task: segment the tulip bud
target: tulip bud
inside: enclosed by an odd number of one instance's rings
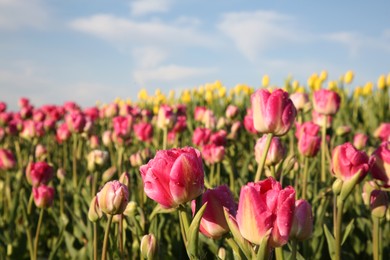
[[[37,187],[42,184],[46,184],[53,178],[54,172],[53,174],[53,169],[50,165],[45,162],[35,162],[37,163],[30,162],[27,167],[26,170],[26,176],[28,183],[32,185],[33,187]]]
[[[104,182],[107,182],[112,179],[115,174],[116,174],[117,170],[115,166],[113,166],[109,168],[103,173],[102,177],[102,181]]]
[[[141,242],[140,248],[142,257],[145,259],[155,259],[155,257],[157,254],[157,242],[155,237],[153,234],[149,234],[142,237]]]
[[[92,135],[89,139],[90,148],[93,149],[97,149],[99,146],[99,137],[96,135]]]
[[[363,186],[362,191],[362,197],[363,201],[366,206],[370,206],[370,200],[371,192],[376,189],[380,189],[374,181],[366,181]]]
[[[57,178],[61,181],[61,183],[65,180],[66,172],[64,168],[59,168],[56,173]]]
[[[196,146],[200,146],[204,145],[208,143],[211,135],[211,130],[207,128],[199,128],[199,127],[194,130],[192,138],[192,143],[196,145]]]
[[[225,260],[226,258],[226,250],[222,245],[218,250],[218,259]]]
[[[386,191],[380,190],[374,190],[371,192],[370,199],[370,207],[372,216],[374,216],[378,218],[384,218],[385,215],[387,210],[389,201],[388,198]]]
[[[94,196],[90,204],[88,215],[88,217],[91,222],[95,222],[99,220],[102,216],[103,214],[99,206],[97,200],[97,198],[98,197]]]
[[[112,137],[111,139],[112,133],[112,132],[108,130],[107,130],[103,132],[102,139],[103,144],[107,147],[112,143]]]
[[[103,187],[97,194],[98,203],[101,210],[105,213],[111,215],[121,214],[126,208],[128,201],[128,188],[124,185],[118,181],[114,180],[106,183]]]
[[[351,127],[347,126],[339,126],[336,130],[336,135],[341,136],[343,136],[351,132]]]
[[[7,149],[0,149],[0,170],[7,170],[11,169],[16,166],[16,161],[11,151]]]
[[[120,182],[128,187],[129,187],[130,182],[130,180],[131,182],[130,177],[128,172],[123,172],[120,177],[119,180]]]
[[[53,187],[50,187],[42,184],[38,187],[33,187],[33,196],[35,204],[38,208],[48,208],[52,206],[54,199],[54,192],[55,192]]]
[[[295,239],[299,241],[302,241],[307,239],[312,235],[313,229],[313,218],[311,205],[305,200],[301,199],[295,202],[295,207],[293,224],[290,233],[290,238]]]
[[[381,123],[379,127],[374,131],[374,137],[379,138],[383,141],[382,142],[390,141],[390,123]]]
[[[329,90],[325,89],[321,89],[316,91],[315,90],[313,97],[313,106],[315,111],[320,114],[327,115],[332,115],[336,114],[339,108],[341,99],[339,95],[334,91]]]
[[[353,145],[356,149],[361,150],[366,146],[368,140],[368,136],[366,134],[360,133],[358,133],[354,135],[353,141]]]
[[[158,111],[157,122],[157,127],[161,129],[167,128],[171,128],[174,124],[176,119],[176,117],[171,107],[167,105],[161,105]]]
[[[102,165],[108,160],[108,152],[99,150],[94,150],[89,153],[87,158],[88,160],[88,170],[90,171],[94,171],[97,165],[101,166]]]
[[[136,202],[135,201],[131,201],[127,204],[126,208],[123,213],[126,216],[131,216],[135,215],[137,208],[138,207]]]
[[[202,156],[206,162],[210,164],[214,164],[222,161],[225,155],[225,147],[220,145],[210,144],[208,144],[202,147]]]
[[[309,98],[307,94],[305,93],[296,92],[296,93],[291,94],[290,98],[294,105],[297,110],[300,111],[305,110],[305,109],[309,104],[310,106]]]
[[[332,190],[334,195],[336,195],[340,194],[343,184],[343,181],[341,179],[337,179],[333,182],[332,186]]]
[[[238,107],[233,105],[229,105],[226,109],[226,113],[225,113],[227,118],[231,119],[235,117],[237,115],[239,111]]]

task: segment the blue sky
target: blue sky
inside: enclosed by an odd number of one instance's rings
[[[29,0],[0,0],[0,99],[7,102],[10,107],[15,109],[19,96],[29,97],[34,105],[59,104],[72,99],[85,107],[93,105],[97,99],[108,103],[118,97],[135,99],[140,88],[145,88],[152,94],[157,87],[167,94],[169,89],[180,90],[219,80],[228,88],[243,83],[256,87],[260,87],[262,75],[268,74],[273,85],[282,85],[288,74],[303,83],[312,73],[327,69],[330,79],[337,79],[348,70],[353,70],[356,74],[353,86],[376,80],[379,75],[390,73],[390,19],[388,15],[390,1],[306,1],[191,0]]]

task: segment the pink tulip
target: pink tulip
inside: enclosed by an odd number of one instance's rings
[[[39,109],[35,109],[34,111],[33,109],[33,113],[32,117],[33,121],[38,122],[42,122],[44,121],[46,117],[45,113],[41,110]]]
[[[214,145],[221,146],[225,146],[227,141],[226,139],[227,135],[227,132],[224,130],[220,130],[216,132],[211,134],[210,139],[210,143],[213,143]]]
[[[333,118],[329,115],[326,115],[320,114],[314,110],[312,110],[312,121],[317,125],[321,127],[326,123],[326,128],[327,128],[331,127]],[[326,122],[323,121],[325,120],[324,118],[326,117]]]
[[[371,214],[376,217],[379,218],[383,218],[385,217],[389,202],[388,196],[386,191],[382,190],[374,190],[371,192],[370,199],[370,204]]]
[[[29,119],[25,121],[23,121],[23,128],[21,132],[20,131],[20,136],[28,140],[30,140],[36,137],[42,137],[44,134],[43,122],[34,122],[33,120]]]
[[[118,105],[115,103],[111,103],[105,108],[104,113],[104,117],[108,118],[112,118],[118,115],[119,109]]]
[[[71,134],[70,130],[69,132],[68,125],[65,123],[63,123],[57,128],[56,133],[56,140],[60,143],[64,142],[65,141],[70,138]]]
[[[275,165],[282,161],[286,153],[286,151],[281,141],[278,137],[273,137],[268,151],[265,163],[266,166]],[[265,148],[266,143],[267,135],[263,135],[260,139],[257,140],[255,147],[255,158],[258,163],[260,163],[262,155],[263,155]]]
[[[173,126],[176,120],[176,116],[172,108],[173,107],[171,107],[167,105],[161,105],[157,116],[157,127],[161,129],[174,127]]]
[[[142,141],[147,142],[151,141],[151,140],[153,136],[153,126],[149,123],[143,122],[139,122],[141,123],[136,124],[133,126],[134,132],[137,138]]]
[[[203,120],[204,115],[207,109],[208,108],[204,107],[197,106],[195,109],[194,113],[194,117],[195,121],[202,122]]]
[[[325,89],[321,89],[316,91],[315,90],[313,97],[313,106],[315,111],[320,114],[327,115],[332,115],[336,114],[339,109],[341,99],[339,95],[334,91],[329,90]]]
[[[281,136],[287,133],[291,127],[295,119],[297,113],[295,108],[292,102],[289,98],[289,94],[281,89],[278,89],[271,93],[267,90],[263,89],[258,89],[251,97],[251,104],[253,112],[254,126],[257,131],[261,133],[272,133],[277,136]]]
[[[309,98],[307,94],[305,93],[304,93],[297,92],[290,95],[290,98],[294,105],[297,110],[301,110],[305,109],[306,105],[307,107],[309,103]]]
[[[271,232],[268,243],[271,247],[279,247],[284,245],[288,242],[289,236],[293,221],[295,205],[295,190],[290,186],[283,189],[280,183],[271,177],[267,179],[254,183],[249,183],[241,188],[237,214],[237,221],[241,235],[253,244],[259,245],[267,232],[271,230]]]
[[[105,183],[104,187],[96,194],[99,206],[102,212],[111,215],[121,214],[125,210],[129,200],[128,187],[116,180]]]
[[[375,161],[371,170],[372,177],[378,180],[382,181],[385,187],[390,187],[390,141],[386,141],[388,142],[383,142],[374,152],[372,155],[375,160]]]
[[[50,187],[45,185],[41,185],[37,187],[33,187],[33,196],[35,204],[38,208],[48,208],[52,206],[54,199],[54,195],[55,191],[53,187]]]
[[[33,110],[35,109],[31,106],[28,106],[24,107],[20,108],[20,109],[19,113],[22,119],[26,119],[31,117],[33,114]]]
[[[194,130],[192,138],[192,143],[196,145],[197,146],[202,146],[208,143],[211,135],[211,130],[207,128],[199,128],[199,127]]]
[[[23,98],[20,98],[18,102],[18,106],[21,108],[25,107],[30,106],[30,100],[27,98],[21,97]]]
[[[186,116],[182,115],[178,115],[176,119],[176,121],[173,127],[172,131],[174,131],[176,133],[180,133],[187,129],[187,120]]]
[[[86,119],[84,115],[80,112],[76,111],[73,111],[71,112],[65,116],[65,121],[67,125],[70,132],[75,133],[79,133],[83,132],[84,128],[86,124]]]
[[[93,122],[99,118],[99,109],[96,107],[89,107],[91,108],[87,108],[83,111],[86,117]]]
[[[302,124],[296,124],[297,128],[295,135],[298,139],[298,151],[303,155],[307,157],[315,157],[318,152],[320,148],[321,141],[321,137],[317,136],[318,132],[319,132],[320,128],[319,126],[311,122],[306,122]]]
[[[45,162],[39,162],[33,163],[35,162],[30,162],[27,167],[26,170],[26,176],[28,183],[32,185],[33,187],[37,187],[41,185],[42,184],[46,184],[53,178],[54,174],[53,169],[50,165]]]
[[[16,164],[16,162],[15,158],[13,154],[10,150],[6,149],[0,149],[0,170],[8,170],[14,168]]]
[[[7,104],[4,102],[0,102],[0,113],[5,112],[7,109]]]
[[[127,137],[129,136],[131,131],[133,118],[130,116],[125,116],[127,117],[121,116],[117,116],[112,119],[114,130],[115,135],[119,137]]]
[[[354,135],[353,141],[353,145],[356,149],[361,150],[366,146],[368,139],[368,135],[362,133],[358,133]]]
[[[313,219],[312,208],[310,204],[305,200],[302,199],[295,201],[295,207],[293,224],[291,229],[290,236],[291,239],[295,239],[301,241],[308,239],[312,234],[313,230]]]
[[[36,158],[41,161],[45,160],[48,154],[48,152],[46,146],[42,145],[43,144],[38,144],[35,148],[35,158]]]
[[[255,128],[254,129],[253,113],[252,109],[247,109],[247,113],[244,118],[244,122],[243,123],[245,128],[248,132],[253,134],[257,134],[257,132]]]
[[[332,153],[332,172],[335,177],[344,181],[348,181],[353,178],[356,174],[360,174],[359,182],[365,177],[371,167],[373,162],[372,158],[369,158],[365,152],[356,150],[352,145],[352,144],[348,142],[341,145],[335,147]]]
[[[174,208],[193,199],[202,194],[204,186],[204,173],[201,155],[199,151],[191,147],[186,147],[184,148],[180,148],[168,150],[161,150],[157,152],[155,157],[148,162],[147,164],[140,167],[141,176],[144,184],[144,190],[147,196],[157,202],[165,208]]]
[[[225,113],[226,117],[230,119],[235,117],[238,113],[239,111],[238,107],[233,105],[229,105],[226,109]]]
[[[108,147],[112,142],[112,132],[108,130],[107,130],[103,132],[102,137],[102,141],[104,145]]]
[[[201,220],[200,227],[200,232],[206,236],[213,239],[217,239],[229,232],[229,228],[226,221],[224,214],[224,207],[228,209],[230,214],[234,216],[236,215],[237,205],[232,194],[230,190],[226,185],[222,185],[213,189],[206,190],[202,196],[202,205],[207,202],[207,206]],[[191,203],[193,215],[195,212],[196,204],[194,199]]]
[[[211,144],[204,145],[202,148],[202,156],[206,162],[210,164],[214,164],[222,161],[225,155],[225,148],[224,146],[216,145],[211,143]]]
[[[379,127],[376,129],[374,133],[374,137],[379,138],[383,141],[381,142],[390,141],[390,123],[381,123]]]
[[[63,107],[65,111],[69,113],[76,112],[80,112],[80,108],[76,103],[71,101],[68,101],[64,103]]]

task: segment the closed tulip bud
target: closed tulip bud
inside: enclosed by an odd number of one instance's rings
[[[372,155],[375,160],[375,161],[371,170],[372,177],[378,180],[382,181],[385,187],[390,187],[390,141],[386,142],[384,142],[376,149]]]
[[[113,136],[122,137],[127,137],[130,135],[132,127],[132,124],[133,120],[131,116],[125,116],[127,117],[121,116],[116,116],[118,117],[114,117],[112,121],[113,122],[114,132],[115,135]]]
[[[131,180],[128,172],[123,172],[120,177],[119,180],[120,182],[128,187],[130,187],[129,184],[130,186],[130,182]]]
[[[241,128],[241,123],[240,121],[236,121],[234,122],[233,122],[231,126],[229,136],[228,134],[228,139],[236,139],[238,133]]]
[[[197,106],[195,109],[194,113],[194,117],[195,121],[202,122],[203,120],[203,119],[205,112],[207,109],[208,108],[204,107]]]
[[[174,127],[173,126],[175,122],[176,118],[176,117],[171,107],[167,105],[161,105],[158,111],[157,120],[157,127],[161,129]]]
[[[64,142],[65,141],[70,138],[71,134],[68,127],[66,123],[63,123],[57,128],[56,133],[56,140],[60,143]]]
[[[112,179],[115,174],[116,174],[117,170],[115,166],[113,166],[109,168],[105,171],[104,172],[102,176],[102,180],[103,182],[107,182]]]
[[[157,242],[155,237],[153,234],[149,234],[142,237],[141,242],[140,248],[142,257],[145,259],[155,259],[157,255]]]
[[[215,128],[216,123],[216,119],[212,110],[208,109],[204,112],[204,115],[202,121],[206,128],[213,129]]]
[[[366,206],[370,206],[370,199],[371,193],[373,190],[380,189],[374,181],[366,181],[363,186],[362,191],[362,198]]]
[[[358,133],[354,135],[353,141],[353,145],[356,149],[361,150],[366,146],[368,140],[368,136],[366,134],[360,133]]]
[[[140,122],[140,123],[134,125],[133,129],[134,129],[135,136],[141,141],[147,142],[151,141],[151,140],[153,136],[153,129],[152,124],[144,122]]]
[[[257,131],[261,133],[272,133],[277,136],[281,136],[287,133],[291,127],[295,119],[297,113],[295,107],[292,102],[289,98],[288,93],[282,90],[283,89],[278,89],[271,93],[269,91],[262,89],[258,89],[251,97],[251,105],[253,112],[254,126]]]
[[[122,214],[126,207],[128,203],[128,188],[124,185],[118,181],[114,180],[106,183],[103,187],[97,194],[98,203],[101,210],[105,213],[111,215]]]
[[[131,157],[129,158],[131,166],[134,167],[138,167],[142,165],[143,163],[142,156],[141,158],[141,154],[142,153],[138,152],[129,156]]]
[[[7,108],[7,104],[4,102],[0,102],[0,113],[5,112]]]
[[[374,190],[371,192],[370,201],[370,207],[372,216],[379,218],[384,218],[388,207],[389,202],[388,197],[386,191],[380,190]]]
[[[336,130],[336,135],[341,136],[343,136],[351,132],[351,127],[347,126],[339,126]]]
[[[339,95],[334,91],[329,90],[325,89],[322,89],[315,91],[313,97],[313,106],[315,111],[320,114],[327,115],[332,115],[336,114],[339,109],[340,103],[341,100]]]
[[[37,187],[41,185],[42,184],[46,184],[53,178],[54,172],[53,174],[53,169],[48,163],[44,162],[35,162],[37,163],[30,162],[27,167],[26,170],[26,176],[28,183],[32,185],[33,187]]]
[[[225,147],[220,145],[210,144],[208,144],[202,147],[202,156],[207,163],[212,164],[217,163],[222,161],[225,155]]]
[[[382,142],[390,141],[390,123],[381,123],[379,127],[374,131],[374,137],[379,138],[383,141]]]
[[[64,168],[59,168],[56,173],[57,178],[62,182],[65,180],[66,172]]]
[[[226,126],[227,122],[226,118],[222,117],[220,117],[217,122],[217,124],[216,128],[219,129],[224,129]]]
[[[285,245],[288,241],[289,236],[293,221],[295,205],[295,190],[290,186],[282,189],[281,184],[270,176],[268,179],[254,183],[249,183],[241,188],[237,214],[237,222],[241,235],[253,244],[260,245],[267,232],[271,232],[268,243],[272,247],[279,247]]]
[[[140,167],[141,176],[144,184],[144,190],[147,196],[155,201],[165,208],[175,208],[178,206],[194,199],[203,193],[204,185],[204,175],[203,164],[200,152],[192,147],[184,147],[186,148],[181,148],[166,150],[161,150],[157,152],[155,157],[148,162],[147,164]]]
[[[134,201],[130,201],[127,205],[125,211],[122,213],[126,216],[134,216],[136,212],[137,208],[138,207],[136,202]]]
[[[334,148],[332,155],[332,172],[335,177],[342,180],[343,182],[347,182],[351,180],[356,174],[360,174],[359,182],[365,177],[371,167],[373,162],[372,158],[369,158],[365,152],[359,151],[354,148],[351,143],[345,143]]]
[[[313,229],[313,217],[311,205],[305,200],[301,199],[295,202],[295,207],[293,224],[291,229],[290,236],[291,239],[295,239],[299,241],[302,241],[307,239],[312,235]]]
[[[50,187],[42,184],[38,187],[33,187],[33,196],[35,204],[38,208],[48,208],[52,206],[54,199],[54,193],[55,191],[53,187]]]
[[[221,246],[218,250],[218,259],[225,260],[226,258],[226,250],[225,248]]]
[[[94,196],[91,202],[89,207],[88,218],[91,222],[95,222],[99,220],[102,216],[103,214],[101,210],[97,201],[97,197],[95,196]]]
[[[192,138],[192,143],[196,145],[196,146],[200,146],[204,145],[208,143],[211,135],[211,130],[207,128],[199,128],[199,127],[194,130]]]
[[[90,152],[87,157],[88,163],[88,170],[90,171],[94,171],[96,167],[96,166],[100,166],[104,164],[108,159],[108,152],[99,150],[94,150]]]
[[[225,113],[227,118],[231,119],[235,117],[238,113],[239,111],[238,107],[233,105],[229,105],[226,109],[226,112]]]
[[[44,145],[40,144],[38,144],[35,149],[35,157],[40,161],[44,161],[47,157],[48,153],[46,147]]]
[[[354,75],[353,71],[350,70],[346,72],[343,78],[344,82],[344,83],[348,84],[351,83],[354,77]]]
[[[6,149],[0,149],[0,170],[8,170],[14,168],[16,164],[16,161],[13,154],[10,150]]]
[[[278,137],[273,137],[268,151],[265,163],[265,165],[269,166],[271,165],[275,165],[282,161],[286,153],[286,151],[281,141]],[[259,163],[260,163],[263,152],[264,154],[266,143],[267,135],[263,135],[260,139],[257,140],[255,147],[255,158],[258,164]]]
[[[111,142],[112,144],[112,140],[111,135],[112,137],[112,132],[108,130],[107,130],[103,132],[102,139],[103,144],[107,147],[110,146]]]
[[[98,148],[100,143],[99,138],[97,135],[91,135],[89,139],[89,144],[91,149],[96,149]]]
[[[207,202],[207,206],[202,217],[200,224],[200,232],[206,236],[213,239],[218,239],[223,235],[229,232],[229,228],[225,218],[224,211],[224,207],[228,209],[230,214],[234,216],[236,215],[237,205],[231,192],[225,184],[216,188],[207,190],[203,193],[202,198],[202,205]],[[191,204],[193,216],[195,213],[196,206],[196,202],[194,199]]]
[[[295,107],[298,111],[302,111],[306,109],[310,104],[308,95],[305,93],[304,93],[297,92],[290,95],[290,98],[293,103]]]

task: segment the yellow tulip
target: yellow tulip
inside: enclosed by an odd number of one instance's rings
[[[267,87],[269,85],[270,79],[268,75],[264,75],[262,79],[262,85],[263,87]]]
[[[372,94],[373,87],[373,83],[371,82],[367,82],[364,87],[362,93],[364,96],[368,96]]]
[[[220,89],[219,87],[218,93],[220,98],[227,96],[226,95],[226,88],[225,87],[221,87]]]
[[[387,87],[390,87],[390,73],[389,73],[386,78],[386,83]]]
[[[379,89],[385,89],[386,87],[386,79],[385,75],[380,75],[378,79],[377,84]]]
[[[211,103],[213,99],[213,93],[209,90],[207,90],[205,96],[205,100],[209,103]]]
[[[354,77],[354,75],[353,71],[350,70],[346,72],[344,76],[344,83],[349,84],[351,83]]]
[[[189,91],[188,90],[184,90],[186,91],[183,91],[181,97],[181,101],[184,103],[189,103],[191,100],[191,95]]]
[[[295,79],[292,83],[292,87],[294,92],[296,92],[296,91],[299,87],[299,82],[296,80]]]
[[[141,89],[138,94],[138,98],[139,100],[143,100],[144,101],[148,99],[148,94],[146,90],[147,89]]]
[[[321,71],[319,78],[322,80],[320,81],[326,81],[328,76],[328,72],[326,70],[322,70],[324,71]]]
[[[337,84],[337,82],[335,81],[329,81],[328,84],[328,88],[329,90],[333,90],[333,91],[338,89]]]

